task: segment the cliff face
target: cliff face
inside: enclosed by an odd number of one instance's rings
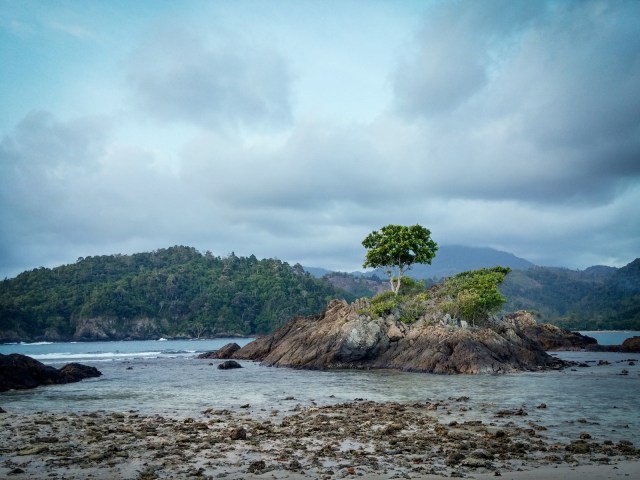
[[[115,340],[143,340],[151,338],[157,338],[163,335],[167,328],[166,321],[147,318],[130,319],[125,322],[112,318],[106,317],[96,317],[94,318],[89,318],[78,321],[72,339],[74,341]]]
[[[271,335],[257,339],[234,354],[232,358],[258,360],[267,365],[314,369],[354,368],[367,369],[372,368],[439,373],[492,374],[560,368],[562,362],[547,354],[541,345],[524,333],[515,317],[509,322],[505,322],[496,329],[470,329],[439,325],[430,325],[421,320],[409,326],[390,317],[373,319],[357,313],[357,304],[350,305],[343,301],[332,301],[325,312],[316,316],[295,318]]]

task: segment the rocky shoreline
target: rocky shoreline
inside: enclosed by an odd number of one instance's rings
[[[464,415],[470,407],[467,397],[407,404],[390,402],[355,401],[336,405],[303,407],[295,406],[288,412],[256,412],[247,405],[235,412],[208,408],[189,418],[145,415],[135,411],[55,414],[43,412],[25,415],[14,413],[0,415],[0,478],[114,478],[144,480],[170,478],[350,478],[356,476],[367,478],[418,478],[463,477],[480,475],[501,476],[508,472],[531,471],[546,467],[573,468],[580,465],[596,465],[614,468],[621,462],[637,463],[640,451],[630,440],[612,440],[590,435],[588,421],[577,438],[558,441],[552,406],[540,405],[502,411],[494,405],[481,406],[489,421],[467,420]],[[529,421],[527,411],[532,408],[545,412],[542,420]]]

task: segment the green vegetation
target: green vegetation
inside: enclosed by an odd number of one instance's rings
[[[425,283],[408,277],[403,277],[401,281],[403,286],[402,293],[397,294],[391,291],[387,291],[374,296],[370,301],[368,307],[358,313],[365,314],[375,318],[392,314],[396,314],[403,323],[413,323],[426,313],[428,309],[429,292],[425,290]]]
[[[536,267],[525,270],[513,270],[506,277],[500,267],[476,270],[452,276],[434,289],[429,289],[431,301],[439,303],[439,308],[455,318],[479,325],[500,311],[507,312],[526,310],[535,313],[540,322],[549,323],[571,330],[640,330],[640,258],[621,268],[597,266],[581,271],[549,267]],[[381,312],[390,312],[406,305],[409,297],[401,295],[397,302],[388,302],[388,296],[374,297],[372,303]],[[406,314],[402,309],[403,318],[419,318],[419,314]],[[425,301],[416,302],[418,311],[425,308]],[[377,294],[372,288],[368,296]],[[477,272],[488,274],[478,276]]]
[[[375,268],[386,267],[386,272],[390,279],[391,291],[396,295],[398,294],[404,274],[414,264],[430,264],[438,248],[436,243],[430,237],[431,233],[428,229],[419,225],[410,226],[392,225],[387,225],[376,231],[371,232],[362,242],[363,246],[368,249],[362,268],[371,267]]]
[[[166,336],[177,335],[195,337],[229,334],[244,335],[272,332],[293,316],[314,314],[322,310],[330,299],[346,295],[325,280],[314,279],[298,265],[292,266],[278,260],[269,259],[259,260],[254,256],[238,257],[233,253],[223,259],[208,252],[203,254],[190,247],[177,246],[148,253],[80,258],[76,263],[52,269],[39,268],[0,283],[0,338],[10,330],[30,338],[42,336],[45,331],[53,331],[62,338],[70,338],[82,320],[99,317],[112,319],[124,332],[134,319],[151,319],[158,325],[162,325],[162,334]]]
[[[640,330],[640,258],[619,269],[600,266],[580,271],[559,268],[537,267],[522,271],[513,271],[501,286],[501,290],[508,300],[504,309],[510,311],[524,309],[535,312],[541,321],[548,322],[572,330],[620,330],[625,329]]]
[[[485,324],[491,316],[500,310],[506,299],[500,292],[498,287],[512,269],[504,267],[494,267],[459,273],[444,282],[444,293],[447,297],[446,304],[447,313],[455,318],[459,317],[476,325],[477,323]]]
[[[424,283],[407,277],[402,278],[403,292],[397,295],[390,291],[385,292],[375,296],[370,300],[369,306],[358,313],[369,315],[373,318],[393,314],[406,323],[412,323],[422,317],[437,318],[449,314],[453,321],[464,320],[475,326],[489,326],[491,316],[498,312],[506,300],[497,288],[511,269],[503,267],[494,267],[465,272],[459,274],[445,280],[442,284],[436,285],[426,290]]]

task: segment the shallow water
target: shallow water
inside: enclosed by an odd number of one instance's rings
[[[630,338],[636,336],[640,336],[640,332],[627,330],[628,331],[580,331],[579,333],[596,339],[600,345],[618,345],[622,344],[625,339]]]
[[[575,438],[577,433],[587,430],[594,437],[634,440],[640,430],[640,415],[637,397],[640,390],[640,364],[629,365],[629,359],[640,357],[629,354],[602,352],[557,352],[560,358],[589,363],[589,368],[572,368],[559,372],[527,373],[496,376],[451,376],[391,371],[311,371],[265,367],[253,362],[241,362],[243,369],[221,370],[215,368],[221,361],[196,359],[196,352],[216,349],[232,340],[244,345],[250,339],[219,339],[202,341],[132,342],[108,342],[79,344],[3,345],[0,354],[14,351],[31,355],[57,367],[74,360],[95,366],[104,374],[100,377],[72,384],[41,387],[31,390],[0,393],[0,406],[9,411],[29,413],[39,411],[59,412],[104,410],[109,411],[135,410],[143,414],[161,414],[182,417],[197,416],[206,408],[228,409],[239,412],[250,412],[255,416],[269,416],[275,410],[288,415],[298,406],[334,404],[362,399],[375,401],[430,402],[469,397],[468,401],[456,402],[450,414],[440,413],[458,421],[471,420],[494,421],[497,410],[525,408],[528,420],[549,425],[557,437]],[[609,365],[597,366],[598,360],[608,360]],[[543,403],[547,405],[546,409],[534,408]],[[619,375],[626,369],[629,375]]]

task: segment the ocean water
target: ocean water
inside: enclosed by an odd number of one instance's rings
[[[618,345],[622,344],[625,339],[630,338],[634,336],[640,336],[640,332],[636,331],[580,331],[579,333],[589,336],[596,339],[600,345]]]
[[[451,419],[493,421],[496,410],[526,408],[528,421],[541,422],[554,430],[556,437],[576,438],[579,432],[587,430],[595,438],[625,439],[640,443],[640,410],[637,405],[640,388],[640,355],[605,352],[554,352],[559,358],[586,363],[590,368],[572,368],[557,372],[525,373],[494,376],[454,376],[374,370],[303,371],[294,369],[265,367],[258,363],[242,361],[243,369],[221,370],[216,368],[221,361],[194,358],[197,353],[217,349],[231,341],[246,345],[251,339],[215,339],[217,340],[107,342],[0,345],[0,353],[22,353],[57,367],[73,361],[97,367],[104,376],[72,384],[41,387],[35,389],[0,393],[0,406],[8,411],[30,413],[37,412],[134,411],[147,415],[159,414],[177,417],[198,417],[206,408],[227,409],[260,417],[290,414],[301,407],[349,402],[361,399],[378,401],[423,402],[469,397],[463,404],[465,408],[451,413]],[[546,403],[547,409],[535,409],[541,403]],[[607,365],[596,365],[601,360],[607,360]]]

